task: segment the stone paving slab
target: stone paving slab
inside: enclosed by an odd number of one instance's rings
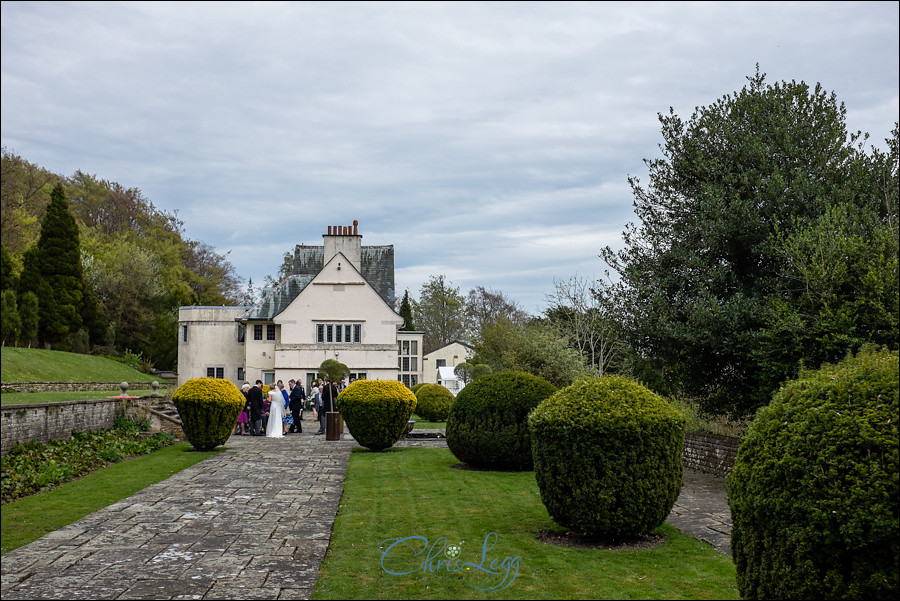
[[[312,427],[302,434],[276,439],[233,435],[219,454],[2,557],[1,597],[11,599],[309,599],[328,548],[351,449],[359,445],[346,432],[340,441],[328,441],[311,433]],[[714,546],[723,553],[729,553],[730,514],[725,498],[724,479],[686,470],[683,489],[668,519],[673,526]],[[445,438],[401,438],[396,447],[447,447]]]

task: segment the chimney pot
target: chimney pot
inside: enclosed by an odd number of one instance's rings
[[[332,226],[328,226],[328,234],[326,235],[332,235]]]

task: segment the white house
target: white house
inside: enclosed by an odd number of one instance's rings
[[[309,385],[324,359],[336,359],[350,368],[350,379],[395,379],[412,386],[422,381],[422,332],[400,331],[404,321],[394,309],[394,246],[362,246],[357,221],[352,226],[329,226],[321,246],[296,246],[292,274],[267,293],[259,304],[251,307],[180,307],[179,312],[178,374],[180,383],[195,377],[227,378],[238,384],[259,379],[268,384],[278,380],[296,379]]]
[[[474,356],[475,349],[470,344],[455,340],[426,354],[423,358],[423,367],[422,382],[442,384],[456,394],[462,383],[447,384],[456,380],[452,370],[460,363],[466,362]],[[444,371],[445,376],[441,376],[440,368],[450,368]]]

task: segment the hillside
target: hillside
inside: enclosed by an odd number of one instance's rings
[[[2,382],[117,382],[126,381],[130,382],[153,381],[156,377],[138,371],[128,366],[108,358],[52,350],[2,347]]]

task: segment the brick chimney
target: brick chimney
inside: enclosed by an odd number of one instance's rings
[[[362,236],[358,233],[358,221],[354,220],[352,226],[342,226],[340,225],[328,226],[328,233],[323,235],[324,247],[324,263],[326,264],[340,251],[358,271],[361,271],[361,240]]]

